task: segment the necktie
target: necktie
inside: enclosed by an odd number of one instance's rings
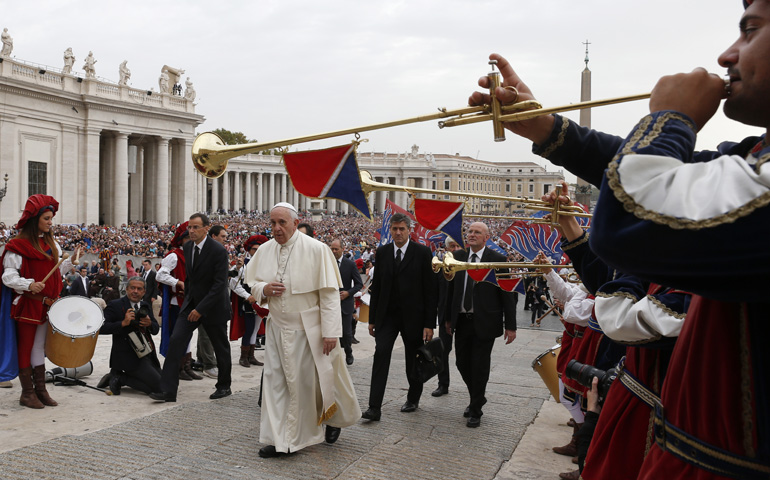
[[[400,264],[402,259],[401,253],[402,254],[401,250],[399,249],[397,249],[395,261],[397,268]]]
[[[193,257],[193,269],[197,267],[198,259],[200,252],[200,247],[196,245]]]
[[[463,306],[466,312],[471,312],[473,304],[473,300],[472,296],[473,288],[475,281],[466,273],[466,286],[464,296]],[[471,255],[470,263],[475,263],[477,259],[477,255],[475,253]]]

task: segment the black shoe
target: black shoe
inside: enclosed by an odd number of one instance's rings
[[[232,393],[230,388],[225,388],[227,389],[216,389],[216,391],[212,394],[211,394],[209,398],[213,400],[213,399],[217,399],[227,397],[225,396],[230,396]]]
[[[336,442],[339,437],[341,432],[341,428],[331,426],[327,425],[325,431],[325,439],[326,443],[332,444]]]
[[[198,361],[192,361],[191,364],[191,368],[194,370],[199,371],[203,371],[204,369],[204,365],[202,362]]]
[[[470,417],[470,407],[466,407],[465,411],[464,409],[463,417],[467,418]]]
[[[346,357],[346,364],[348,365],[352,365],[354,362],[354,357],[351,355],[347,356]]]
[[[379,409],[372,408],[370,407],[369,409],[365,411],[362,415],[362,419],[373,421],[380,421],[381,415],[381,410]]]
[[[407,413],[414,412],[418,407],[418,403],[413,403],[407,400],[404,404],[401,409],[401,412]]]
[[[112,374],[110,373],[106,373],[100,380],[97,385],[97,388],[103,389],[107,387],[109,385]]]
[[[446,386],[439,385],[437,389],[430,394],[434,397],[440,397],[440,396],[448,394],[448,387]]]
[[[176,402],[176,396],[169,393],[163,392],[153,392],[149,394],[150,398],[156,401],[169,402]]]
[[[260,457],[265,458],[272,458],[284,455],[286,454],[282,452],[277,452],[274,446],[268,445],[260,449],[258,453]]]
[[[470,428],[476,428],[480,426],[480,417],[470,416],[467,421],[466,425]]]
[[[120,395],[121,389],[122,384],[120,380],[120,375],[111,375],[109,382],[109,390],[112,395]]]
[[[357,340],[354,336],[351,341],[352,344],[359,344],[360,342],[361,341]]]

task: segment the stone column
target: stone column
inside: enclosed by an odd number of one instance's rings
[[[287,202],[288,197],[287,194],[287,174],[281,174],[281,186],[280,197],[279,197],[281,202]]]
[[[145,197],[143,180],[144,176],[144,163],[143,154],[144,150],[140,144],[139,146],[135,146],[136,152],[136,168],[135,173],[130,174],[129,188],[130,194],[129,220],[134,222],[143,220],[143,202]]]
[[[175,156],[177,157],[177,166],[178,176],[184,189],[180,194],[178,198],[178,203],[177,218],[171,220],[182,222],[187,220],[195,212],[204,210],[205,206],[200,203],[205,202],[204,177],[198,174],[196,169],[192,168],[190,162],[192,146],[192,141],[182,138],[176,138]]]
[[[169,138],[163,137],[158,137],[156,144],[156,179],[155,202],[155,222],[161,225],[169,222]]]
[[[59,191],[59,198],[61,206],[58,222],[65,223],[79,223],[85,217],[81,210],[82,206],[80,202],[79,195],[80,188],[82,184],[82,159],[78,151],[78,131],[77,127],[69,125],[62,125],[62,151],[61,155],[62,161],[60,164],[62,186]],[[3,169],[2,172],[6,172],[9,170]]]
[[[246,172],[245,175],[246,184],[245,189],[245,207],[247,211],[255,210],[255,206],[253,200],[252,185],[253,181],[253,177],[250,172]]]
[[[299,193],[296,189],[292,188],[292,203],[295,207],[299,209],[300,208],[299,203]]]
[[[155,175],[156,171],[156,160],[157,150],[153,142],[146,142],[138,148],[143,151],[143,182],[144,186],[143,213],[142,218],[146,221],[154,221],[155,217],[156,191],[157,189],[157,179]]]
[[[85,206],[85,222],[87,225],[99,223],[99,211],[100,207],[99,203],[100,193],[100,129],[87,128],[85,132],[86,136],[85,147],[85,169],[84,182],[85,188],[81,190],[83,194],[83,203]]]
[[[233,186],[234,208],[233,206],[234,211],[239,211],[242,207],[242,181],[240,172],[235,171],[233,175]]]
[[[128,187],[128,134],[123,132],[117,132],[115,138],[115,154],[114,161],[112,198],[113,206],[111,223],[115,226],[119,227],[120,225],[128,223],[129,192]]]
[[[221,176],[222,182],[222,208],[228,211],[231,209],[230,202],[230,193],[231,189],[230,184],[230,173],[226,171],[222,177]]]
[[[276,204],[275,197],[275,174],[270,173],[269,176],[268,202],[268,209],[272,208],[272,206]]]
[[[256,206],[257,210],[261,212],[265,210],[264,201],[265,190],[264,186],[265,184],[264,177],[264,173],[257,173],[257,190],[256,188],[257,205]]]
[[[211,184],[211,210],[214,214],[219,208],[219,187],[221,183],[221,177],[219,178],[212,179]]]

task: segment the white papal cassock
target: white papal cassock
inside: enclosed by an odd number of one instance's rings
[[[323,337],[339,338],[342,334],[339,288],[341,284],[338,267],[331,251],[326,245],[295,230],[294,235],[282,246],[273,239],[262,245],[246,268],[245,279],[258,303],[267,302],[270,313],[266,326],[266,343],[260,431],[260,443],[275,446],[277,452],[295,451],[324,441],[323,424],[339,427],[347,427],[357,422],[362,415],[351,379],[339,343],[328,356],[323,354]],[[266,297],[262,295],[264,286],[272,281],[281,281],[287,289],[281,297]]]

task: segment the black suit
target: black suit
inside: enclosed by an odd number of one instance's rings
[[[100,329],[100,334],[113,334],[110,361],[110,367],[113,375],[119,375],[121,383],[143,392],[148,393],[159,390],[161,374],[160,364],[156,354],[156,349],[151,336],[157,334],[160,328],[148,303],[143,301],[139,303],[149,308],[149,316],[152,324],[145,329],[147,333],[145,337],[153,348],[153,352],[139,359],[131,345],[128,334],[133,331],[143,334],[139,329],[131,325],[125,327],[121,324],[125,317],[126,311],[132,308],[130,300],[126,296],[112,301],[108,304],[104,311],[105,322]]]
[[[479,418],[482,414],[482,407],[486,403],[485,392],[491,366],[491,353],[495,339],[503,334],[505,330],[516,330],[516,309],[517,297],[515,293],[505,291],[498,287],[487,282],[474,283],[472,289],[472,313],[462,313],[466,283],[466,272],[462,271],[457,273],[450,285],[447,294],[448,310],[446,318],[451,321],[455,334],[456,364],[469,391],[470,397],[470,415]],[[506,257],[485,247],[482,258],[476,262],[506,262]],[[455,259],[466,263],[470,257],[469,251],[456,252]],[[473,280],[468,276],[468,282]]]
[[[86,285],[83,283],[84,281],[83,277],[78,273],[77,278],[74,280],[70,286],[69,295],[76,295],[80,296],[89,297]],[[90,287],[90,282],[86,276],[85,283]]]
[[[151,305],[153,298],[158,298],[158,283],[156,279],[156,273],[154,270],[150,270],[149,274],[147,274],[145,278],[146,290],[143,300]]]
[[[375,255],[375,272],[371,288],[370,323],[374,322],[376,347],[374,357],[369,402],[369,408],[380,409],[383,399],[388,375],[393,345],[400,332],[405,347],[406,371],[409,382],[409,391],[406,399],[414,404],[418,403],[424,386],[420,379],[412,376],[416,351],[423,343],[423,332],[425,328],[433,329],[436,325],[437,301],[437,278],[431,267],[432,254],[429,248],[409,240],[405,255],[397,267],[394,254],[395,250],[393,242],[378,249]]]
[[[354,261],[343,256],[339,261],[339,269],[343,287],[339,289],[340,292],[347,291],[349,296],[346,299],[341,301],[343,336],[341,339],[341,345],[345,352],[347,357],[352,357],[352,339],[353,335],[352,328],[352,316],[355,311],[355,304],[354,295],[363,288],[363,282]]]
[[[178,375],[180,362],[186,351],[194,330],[200,326],[204,328],[210,339],[216,355],[219,374],[216,389],[229,389],[231,384],[231,353],[226,331],[226,324],[230,317],[230,309],[228,283],[228,254],[223,246],[211,238],[207,238],[197,259],[193,259],[194,241],[189,241],[183,245],[186,275],[183,302],[171,336],[161,379],[161,391],[175,398],[179,380]],[[188,315],[195,309],[202,317],[196,322],[188,321]]]

